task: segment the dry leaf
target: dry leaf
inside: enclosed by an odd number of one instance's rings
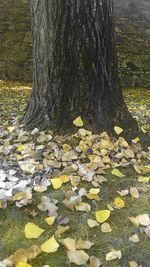
[[[63,182],[62,182],[61,178],[53,178],[50,180],[54,189],[58,189],[62,186]]]
[[[41,235],[45,230],[39,227],[33,223],[29,223],[25,225],[25,234],[26,238],[30,239],[35,238],[39,238]]]
[[[55,238],[53,235],[48,241],[44,242],[41,246],[41,250],[44,252],[48,253],[52,253],[57,251],[59,247],[59,245],[55,239]]]
[[[130,193],[133,198],[138,199],[139,197],[139,193],[137,189],[138,188],[132,187],[130,189]]]
[[[56,217],[54,216],[49,217],[45,218],[46,223],[49,225],[53,225],[55,221]]]
[[[55,236],[58,237],[62,235],[64,233],[70,229],[70,226],[58,226],[57,230],[55,232]]]
[[[87,222],[89,227],[92,228],[99,226],[98,222],[96,220],[88,219]]]
[[[106,254],[106,261],[110,261],[116,259],[121,259],[122,255],[121,251],[119,250],[117,251],[112,251]]]
[[[137,180],[139,181],[137,182],[144,183],[148,183],[150,181],[150,177],[140,176],[139,176]]]
[[[90,262],[89,267],[100,267],[102,264],[98,258],[94,256],[91,256],[90,258]]]
[[[89,249],[95,244],[87,240],[83,240],[80,238],[77,242],[77,249],[82,249],[80,250],[85,249]]]
[[[99,194],[100,190],[100,188],[91,188],[89,191],[90,194],[95,195]]]
[[[96,219],[99,223],[103,223],[103,222],[107,221],[107,220],[110,216],[110,210],[100,210],[95,213],[96,217]]]
[[[139,242],[139,238],[137,234],[132,235],[130,238],[129,236],[129,240],[135,243],[138,243]]]
[[[15,266],[18,267],[31,267],[33,266],[25,262],[20,262]]]
[[[138,215],[137,217],[139,221],[140,224],[144,226],[148,226],[150,223],[150,219],[148,214],[141,214],[143,215]]]
[[[117,197],[115,198],[113,203],[116,208],[121,209],[125,207],[125,203],[121,198]]]
[[[117,191],[117,192],[120,196],[124,196],[129,194],[129,190],[126,189],[126,190]]]
[[[76,118],[73,122],[74,125],[78,127],[82,127],[84,124],[80,116]]]
[[[115,125],[114,130],[118,136],[120,134],[123,132],[123,129],[118,126],[116,126]]]
[[[88,204],[84,202],[80,202],[79,204],[75,206],[76,210],[78,211],[82,211],[89,212],[91,210],[91,206]]]
[[[140,138],[138,137],[134,138],[136,139],[132,139],[132,142],[135,144],[139,142],[140,140]]]
[[[138,228],[140,224],[138,218],[136,217],[129,217],[129,221],[137,228]]]
[[[113,175],[121,178],[122,177],[126,176],[120,172],[117,168],[116,168],[112,170],[111,173]]]
[[[75,251],[76,249],[76,241],[74,239],[67,237],[69,238],[62,239],[61,242],[67,249],[67,250],[71,251]]]
[[[110,233],[112,230],[110,226],[106,221],[105,224],[104,222],[101,226],[101,231],[104,233]]]
[[[129,264],[130,267],[138,267],[138,264],[134,261],[130,261]]]
[[[77,250],[75,251],[68,251],[67,254],[68,258],[71,264],[72,263],[73,263],[77,265],[81,265],[86,264],[89,258],[89,255],[82,250]]]

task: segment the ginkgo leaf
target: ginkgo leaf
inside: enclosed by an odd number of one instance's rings
[[[69,176],[65,175],[62,175],[58,177],[62,180],[62,183],[66,183],[70,181],[70,180]]]
[[[126,190],[117,191],[117,192],[120,196],[124,196],[129,194],[129,190],[126,189]]]
[[[122,177],[126,176],[120,172],[117,168],[116,168],[112,170],[111,173],[113,175],[121,178]]]
[[[39,238],[41,235],[45,230],[39,227],[33,223],[29,223],[25,225],[25,236],[29,239],[35,238]]]
[[[70,226],[58,226],[57,230],[55,232],[55,236],[58,237],[62,235],[64,233],[70,229]]]
[[[139,193],[137,189],[138,188],[132,187],[130,189],[130,193],[133,198],[138,199],[139,197]]]
[[[62,239],[61,242],[67,249],[67,250],[71,251],[75,251],[76,249],[76,241],[74,239],[67,237],[69,238]]]
[[[134,261],[130,261],[129,264],[130,267],[138,267],[138,264]]]
[[[46,223],[49,225],[53,225],[55,221],[56,217],[54,216],[49,217],[45,218]]]
[[[33,266],[25,262],[20,262],[15,266],[18,267],[31,267]]]
[[[73,263],[77,265],[82,265],[86,264],[89,258],[89,255],[82,250],[77,250],[75,251],[68,251],[67,254],[68,258],[71,264],[72,263]]]
[[[96,220],[88,219],[87,222],[89,227],[92,228],[99,226],[98,222]]]
[[[84,124],[82,118],[80,116],[78,117],[74,120],[73,119],[73,124],[78,127],[82,127]]]
[[[136,139],[132,139],[132,142],[135,144],[139,142],[140,140],[140,138],[138,137],[134,138]]]
[[[123,132],[123,129],[118,126],[116,126],[115,125],[114,130],[118,136],[120,134]]]
[[[100,210],[95,213],[96,216],[96,220],[100,223],[104,223],[103,222],[107,221],[107,220],[110,216],[111,213],[110,210]]]
[[[89,193],[95,195],[99,194],[100,190],[100,188],[91,188],[89,191]]]
[[[87,240],[83,240],[80,238],[77,242],[77,249],[82,249],[80,250],[85,249],[89,249],[95,244]]]
[[[116,250],[112,251],[106,254],[106,261],[110,261],[116,259],[121,259],[122,255],[121,251],[119,250],[114,251]]]
[[[112,230],[110,226],[106,221],[105,224],[104,222],[101,226],[101,231],[104,233],[110,233]]]
[[[90,262],[89,267],[100,267],[102,264],[98,258],[94,256],[91,256],[90,258]]]
[[[62,185],[63,183],[61,178],[52,178],[51,181],[52,185],[54,189],[59,189]]]
[[[133,242],[134,243],[138,243],[139,242],[139,238],[137,234],[132,235],[130,238],[129,236],[129,240]]]
[[[75,206],[76,210],[79,211],[83,211],[87,212],[91,210],[91,206],[87,203],[83,202],[80,202],[79,204]]]
[[[20,151],[24,150],[25,146],[24,144],[20,144],[17,149],[17,151],[22,152]]]
[[[150,173],[150,165],[146,165],[148,166],[139,166],[140,172],[141,170],[143,175],[144,174]]]
[[[41,250],[44,252],[48,253],[52,253],[57,251],[59,247],[59,245],[56,240],[54,236],[52,236],[52,237],[41,245]]]
[[[121,209],[125,207],[125,202],[123,201],[124,200],[118,197],[117,197],[115,198],[113,203],[116,208]]]
[[[137,217],[138,219],[140,224],[144,226],[146,226],[150,225],[150,219],[148,214],[141,214],[143,215],[138,215]]]
[[[140,176],[139,176],[137,180],[139,181],[137,182],[144,183],[148,183],[150,181],[150,177]]]
[[[136,227],[138,228],[140,224],[138,218],[136,217],[131,217],[133,216],[129,217],[129,221]]]

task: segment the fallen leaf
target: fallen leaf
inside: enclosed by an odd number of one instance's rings
[[[44,252],[48,253],[52,253],[57,251],[59,247],[59,245],[55,239],[55,238],[53,235],[48,241],[44,242],[41,246],[41,250]]]
[[[54,216],[49,217],[45,218],[46,223],[49,225],[53,225],[55,221],[56,217]]]
[[[31,267],[33,266],[25,262],[20,262],[15,266],[18,267]]]
[[[130,193],[133,198],[138,199],[139,197],[139,193],[137,189],[138,188],[132,187],[130,189]]]
[[[145,174],[150,173],[150,165],[146,165],[148,166],[139,166],[140,172],[141,170],[143,174]]]
[[[150,181],[150,177],[140,176],[139,176],[137,180],[139,181],[137,182],[144,183],[148,183]]]
[[[88,204],[84,202],[80,202],[79,204],[75,206],[76,210],[78,211],[82,211],[89,212],[91,210],[91,206]]]
[[[130,261],[129,264],[130,267],[138,267],[138,264],[134,261]]]
[[[69,238],[62,239],[61,242],[67,249],[67,250],[71,251],[75,251],[76,249],[76,241],[74,239],[67,237]]]
[[[112,251],[106,254],[106,261],[110,261],[116,259],[121,259],[122,255],[121,251],[119,250],[114,251],[116,250]]]
[[[116,126],[115,125],[114,130],[118,136],[120,134],[123,132],[123,129],[118,126]]]
[[[138,218],[136,217],[129,217],[129,221],[137,228],[138,228],[140,224]]]
[[[78,117],[74,120],[73,119],[73,124],[78,127],[82,127],[84,124],[82,118],[80,116]]]
[[[102,264],[98,258],[94,256],[91,256],[90,258],[90,262],[89,267],[100,267]]]
[[[55,232],[55,236],[58,237],[62,235],[64,233],[70,229],[70,226],[58,226],[57,230]]]
[[[117,168],[116,168],[112,170],[111,173],[113,175],[121,178],[122,177],[126,176],[120,172]]]
[[[95,195],[99,194],[100,190],[100,188],[91,188],[89,191],[90,194]]]
[[[150,223],[150,219],[148,214],[141,214],[143,215],[138,215],[137,217],[139,221],[140,224],[144,226],[148,226]]]
[[[25,234],[26,238],[30,239],[35,238],[39,238],[41,235],[45,230],[39,227],[33,223],[29,223],[25,225]]]
[[[132,235],[130,238],[129,236],[129,240],[133,242],[134,243],[138,243],[139,242],[139,238],[137,234]]]
[[[100,223],[104,223],[103,222],[107,221],[107,220],[110,216],[111,213],[110,210],[100,210],[95,213],[96,216],[96,220]]]
[[[96,220],[88,219],[87,222],[89,227],[92,228],[99,226],[98,222]]]
[[[89,255],[82,250],[78,250],[74,251],[67,251],[67,255],[70,262],[71,263],[73,263],[77,265],[81,265],[86,264],[89,258]]]
[[[117,192],[120,196],[124,196],[129,194],[129,190],[126,189],[126,190],[117,191]]]
[[[138,137],[134,138],[136,139],[132,139],[132,142],[135,144],[139,142],[140,140],[140,138]]]
[[[121,198],[117,197],[115,198],[113,203],[116,208],[121,209],[125,207],[125,203]]]
[[[89,249],[95,244],[87,240],[83,240],[80,238],[77,242],[77,249],[82,249],[80,250],[85,249]]]
[[[51,181],[53,188],[57,190],[58,189],[62,186],[63,183],[61,178],[53,178],[49,181]]]
[[[110,233],[112,230],[110,226],[106,221],[105,224],[104,222],[101,226],[101,231],[104,233]]]

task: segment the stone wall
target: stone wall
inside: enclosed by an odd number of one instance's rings
[[[116,22],[117,42],[119,69],[120,78],[122,86],[150,87],[150,0],[114,0],[114,6]],[[30,27],[30,13],[28,0],[0,0],[0,78],[6,79],[30,81],[32,80],[32,41]]]
[[[7,79],[18,80],[31,81],[32,77],[32,44],[30,20],[30,13],[28,0],[0,0],[0,79]]]

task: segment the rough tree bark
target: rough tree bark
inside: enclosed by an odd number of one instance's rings
[[[49,127],[61,131],[73,128],[72,120],[81,115],[86,127],[101,131],[106,130],[110,132],[115,124],[120,126],[137,130],[137,124],[132,118],[128,111],[121,92],[118,80],[117,61],[114,37],[114,31],[113,12],[111,0],[30,0],[32,16],[33,46],[33,63],[34,67],[33,78],[33,87],[32,91],[24,119],[25,124],[32,128],[36,126]]]

